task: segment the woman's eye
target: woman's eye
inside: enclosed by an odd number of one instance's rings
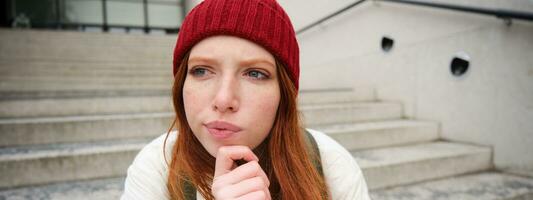
[[[198,77],[206,75],[208,72],[208,70],[204,68],[195,68],[191,69],[189,73],[194,76],[198,76]]]
[[[265,73],[255,70],[251,70],[246,73],[246,75],[255,79],[261,79],[259,80],[267,79],[268,77]]]

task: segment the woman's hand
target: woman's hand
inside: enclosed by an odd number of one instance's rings
[[[212,188],[212,193],[216,200],[238,199],[239,200],[270,200],[271,198],[268,187],[270,183],[264,171],[263,171],[258,163],[259,160],[249,147],[243,146],[224,146],[219,148],[216,157],[216,162],[214,178]],[[240,166],[237,166],[236,161],[238,160],[244,160],[248,162]]]

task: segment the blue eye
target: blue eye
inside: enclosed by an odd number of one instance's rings
[[[206,70],[208,69],[202,68],[194,68],[190,70],[189,73],[194,76],[202,76],[206,75],[208,71]]]
[[[251,70],[247,72],[246,75],[255,79],[264,80],[262,79],[267,79],[269,78],[265,73],[255,70]]]

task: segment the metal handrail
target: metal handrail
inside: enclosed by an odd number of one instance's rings
[[[425,2],[410,0],[374,0],[377,1],[381,1],[399,3],[422,6],[452,10],[472,13],[488,15],[492,15],[505,20],[510,24],[511,19],[519,19],[524,20],[533,21],[533,13],[529,12],[524,12],[511,10],[499,9],[478,8],[474,7],[463,6],[447,4],[437,3]],[[359,0],[343,8],[308,25],[297,31],[296,30],[296,34],[300,34],[340,14],[364,2],[366,0]]]
[[[524,20],[533,21],[533,13],[529,12],[524,12],[511,10],[499,9],[480,8],[474,7],[463,6],[447,4],[437,3],[426,2],[410,0],[378,0],[381,1],[400,3],[422,6],[452,10],[480,14],[488,15],[492,15],[504,19],[519,19]]]
[[[318,20],[317,21],[302,28],[297,31],[296,32],[297,35],[302,33],[325,21],[326,21],[344,12],[366,1],[367,0],[360,0],[355,2],[333,13]]]

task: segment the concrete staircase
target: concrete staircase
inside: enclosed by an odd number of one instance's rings
[[[0,199],[116,199],[120,196],[126,170],[136,154],[147,142],[166,132],[173,114],[170,99],[171,76],[170,59],[175,38],[166,36],[143,36],[44,31],[19,31],[0,29],[0,178]],[[414,120],[403,118],[402,104],[395,102],[382,102],[377,99],[372,89],[357,88],[353,89],[341,89],[302,91],[300,95],[300,108],[307,126],[325,132],[351,151],[362,169],[374,199],[533,199],[533,179],[495,172],[492,166],[492,151],[490,147],[439,140],[439,122]]]

